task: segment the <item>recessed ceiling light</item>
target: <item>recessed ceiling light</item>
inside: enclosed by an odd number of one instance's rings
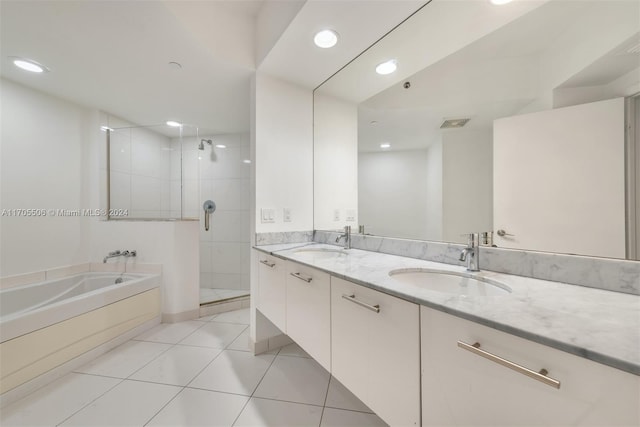
[[[378,65],[377,64],[376,71],[378,74],[385,75],[393,73],[397,68],[397,62],[395,59],[391,59]]]
[[[511,2],[513,0],[490,0],[492,4],[497,5],[503,5]]]
[[[252,161],[248,159],[244,159],[243,162],[243,163],[248,164],[252,163],[250,162]]]
[[[377,125],[378,123],[378,121],[374,120],[373,120],[369,123],[372,125]]]
[[[338,34],[333,30],[329,29],[325,29],[315,34],[314,38],[314,42],[318,47],[323,48],[330,48],[336,45],[338,40]]]
[[[49,71],[47,67],[35,61],[29,59],[23,58],[15,58],[14,56],[13,61],[14,65],[24,70],[31,72],[37,73],[41,73],[47,71]]]
[[[389,143],[381,143],[380,146],[380,148],[385,149],[387,149],[391,147],[391,144]]]
[[[166,126],[167,125],[171,127],[181,127],[182,125],[182,124],[176,121],[175,121],[170,120],[166,122]]]
[[[182,69],[182,65],[180,63],[173,61],[172,61],[168,63],[168,66],[172,69],[177,70]]]
[[[220,148],[226,148],[226,145],[222,144],[216,144],[215,147]]]

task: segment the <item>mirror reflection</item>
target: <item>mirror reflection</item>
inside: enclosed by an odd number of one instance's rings
[[[564,1],[514,2],[498,7],[487,1],[441,2],[434,0],[315,91],[315,229],[334,229],[344,225],[363,225],[366,233],[393,237],[465,243],[464,233],[493,231],[493,243],[500,247],[635,259],[638,242],[638,186],[634,171],[639,165],[633,150],[638,143],[630,131],[638,120],[637,95],[640,91],[640,7],[637,1]],[[389,59],[395,59],[399,69],[390,75],[376,75],[375,66]],[[441,26],[455,15],[455,25]]]

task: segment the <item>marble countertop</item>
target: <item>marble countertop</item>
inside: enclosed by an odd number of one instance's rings
[[[466,274],[464,267],[349,248],[348,255],[330,258],[315,255],[311,252],[296,252],[302,247],[340,249],[340,246],[311,243],[297,243],[259,246],[254,248],[271,255],[305,264],[346,280],[463,318],[638,375],[640,375],[640,296],[487,271],[472,273],[470,277],[478,276],[505,283],[512,291],[500,296],[473,297],[436,292],[417,285],[401,282],[388,275],[389,270],[407,268],[427,268]]]

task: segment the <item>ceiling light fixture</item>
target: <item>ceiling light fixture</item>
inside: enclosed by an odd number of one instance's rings
[[[13,57],[13,62],[15,66],[24,70],[35,73],[42,73],[49,70],[47,67],[37,62],[30,59]]]
[[[333,30],[329,29],[325,29],[320,31],[316,33],[314,37],[314,41],[315,45],[321,48],[330,48],[336,45],[338,40],[338,33]]]
[[[166,122],[166,126],[167,125],[171,127],[181,127],[182,125],[182,124],[176,121],[175,121],[170,120]]]
[[[216,144],[215,147],[218,148],[222,148],[222,149],[226,148],[226,145],[222,144]]]
[[[397,67],[397,62],[395,59],[391,59],[376,66],[376,72],[381,75],[385,75],[390,74],[396,71]]]
[[[495,5],[503,5],[511,2],[513,0],[490,0],[491,3]]]
[[[107,126],[101,126],[100,129],[101,130],[106,132],[107,131],[114,131],[114,129]]]
[[[380,146],[380,148],[385,149],[387,149],[391,147],[391,144],[389,143],[381,143]]]
[[[248,164],[252,163],[250,162],[252,161],[248,159],[244,159],[243,162],[243,163]]]

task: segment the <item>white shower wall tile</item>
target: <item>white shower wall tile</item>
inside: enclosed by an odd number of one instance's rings
[[[146,176],[132,175],[131,178],[131,210],[143,210],[160,212],[161,208],[161,179]]]
[[[213,273],[212,264],[212,248],[210,242],[200,242],[200,273]]]
[[[115,171],[111,171],[110,176],[110,185],[111,189],[110,193],[111,197],[110,207],[114,209],[131,209],[131,174]]]
[[[210,231],[213,242],[242,242],[242,218],[239,211],[216,211],[210,218]],[[244,224],[245,229],[248,224]]]
[[[121,131],[112,132],[110,136],[110,167],[112,171],[117,171],[129,173],[131,172],[131,153],[130,130],[125,131],[127,132]]]
[[[241,265],[241,243],[217,243],[213,242],[211,246],[212,250],[212,271],[216,273],[236,273],[240,271]]]

